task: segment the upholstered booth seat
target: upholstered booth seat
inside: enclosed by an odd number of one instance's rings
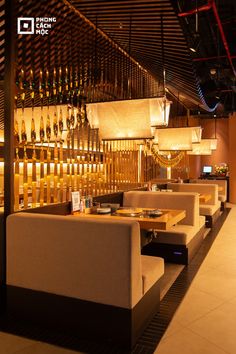
[[[169,183],[166,188],[169,188],[176,192],[195,192],[201,194],[210,195],[210,200],[206,203],[200,203],[200,215],[206,216],[206,226],[211,227],[216,220],[220,214],[220,210],[221,204],[219,200],[218,199],[218,185],[214,184],[191,183]]]
[[[141,256],[140,243],[140,230],[139,225],[136,221],[126,220],[115,220],[91,218],[87,219],[80,216],[65,216],[30,213],[19,213],[8,216],[7,221],[7,303],[9,312],[31,321],[74,332],[80,335],[91,336],[112,340],[127,347],[132,347],[148,322],[158,309],[160,298],[160,279],[164,273],[164,260],[160,258]]]
[[[206,217],[202,215],[200,215],[199,218],[199,226],[200,228],[205,225],[205,224],[206,220],[205,222],[206,218]]]
[[[227,182],[226,180],[214,179],[191,179],[190,182],[191,183],[209,184],[214,184],[218,185],[219,189],[218,194],[218,199],[221,203],[221,209],[223,210],[225,206],[225,203],[227,199]]]
[[[170,192],[170,193],[155,191],[157,192],[145,191],[130,191],[128,192],[124,192],[123,201],[123,206],[136,207],[141,207],[165,209],[184,209],[186,212],[186,217],[177,224],[171,227],[167,230],[157,230],[156,238],[153,238],[152,242],[143,247],[143,253],[151,255],[157,255],[162,257],[167,261],[171,262],[187,264],[196,252],[203,239],[205,231],[205,216],[201,217],[199,214],[199,193],[186,193]]]
[[[195,237],[196,233],[196,228],[190,225],[178,225],[178,224],[171,227],[167,230],[158,231],[157,238],[153,241],[155,242],[171,244],[177,244],[186,245]]]
[[[157,280],[161,278],[164,273],[164,263],[162,258],[142,255],[141,258],[142,279],[142,289],[143,295],[154,285]]]
[[[218,211],[220,207],[220,203],[215,204],[217,205],[203,204],[205,205],[201,204],[200,205],[200,214],[204,216],[212,216]]]
[[[220,196],[220,193],[218,199],[219,197],[219,201],[224,202],[226,202],[227,197],[226,196],[221,194]]]

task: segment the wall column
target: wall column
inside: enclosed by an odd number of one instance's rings
[[[236,204],[236,152],[236,141],[235,137],[236,131],[236,112],[234,112],[229,118],[229,160],[228,158],[229,164],[229,184],[230,192],[229,199],[230,203],[232,203]]]
[[[4,45],[5,49],[4,54],[4,78],[3,82],[4,96],[4,156],[3,154],[4,162],[4,217],[1,221],[0,244],[0,285],[5,285],[6,281],[6,217],[14,211],[14,107],[15,85],[15,46],[16,28],[15,9],[16,7],[15,0],[5,1],[5,18],[4,35],[5,41]]]

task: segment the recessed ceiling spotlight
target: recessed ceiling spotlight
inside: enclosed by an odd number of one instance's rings
[[[190,50],[195,53],[198,52],[199,47],[201,39],[200,38],[199,34],[197,33],[195,34],[194,35],[194,39],[191,43],[190,41],[191,45],[189,47]]]
[[[216,75],[216,71],[217,72],[215,68],[211,68],[210,71],[211,76],[212,75]]]
[[[196,53],[196,49],[193,47],[188,48],[193,52]]]

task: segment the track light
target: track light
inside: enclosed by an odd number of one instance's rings
[[[196,32],[195,34],[194,32],[193,38],[194,38],[189,48],[192,52],[196,53],[198,50],[200,43],[200,36],[198,32]]]
[[[200,43],[200,39],[199,38],[195,40],[193,44],[193,46],[192,44],[189,48],[193,53],[197,53]]]

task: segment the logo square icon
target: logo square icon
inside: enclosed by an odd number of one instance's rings
[[[34,18],[32,17],[22,17],[17,19],[17,33],[20,34],[34,34]]]

